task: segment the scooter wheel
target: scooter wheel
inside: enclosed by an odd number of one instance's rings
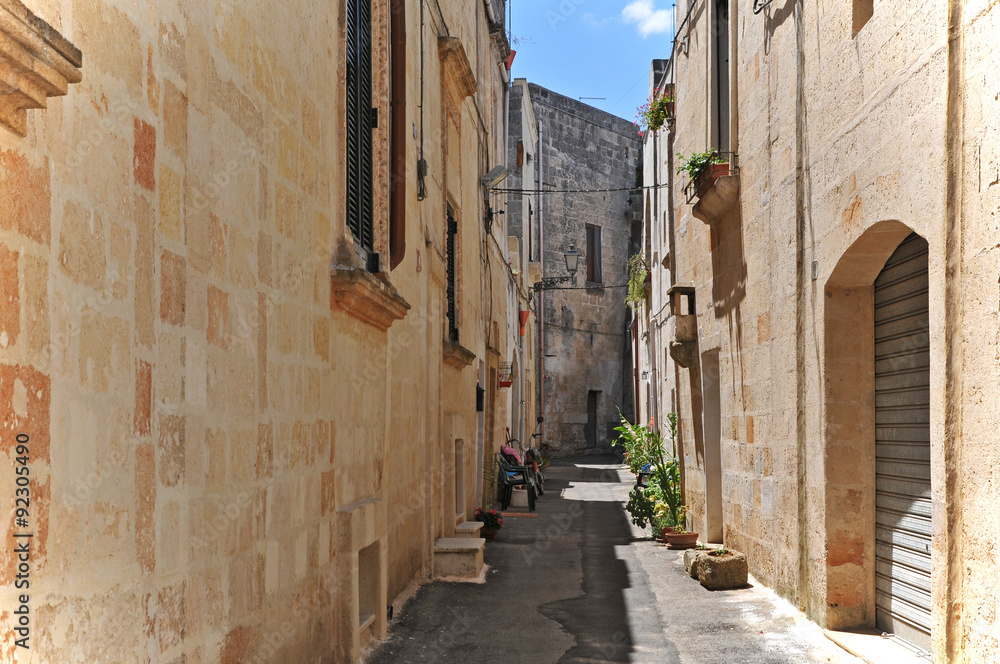
[[[529,483],[527,487],[527,499],[529,511],[535,511],[536,492],[535,487],[533,483]]]

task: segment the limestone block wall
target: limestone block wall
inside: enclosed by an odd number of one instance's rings
[[[954,196],[960,196],[961,214],[948,226],[960,239],[950,256],[960,269],[961,279],[952,285],[950,294],[956,300],[954,314],[962,330],[955,333],[954,372],[960,374],[960,393],[950,392],[949,397],[960,401],[961,415],[946,425],[945,436],[954,437],[960,465],[950,465],[944,472],[957,473],[948,498],[956,523],[950,527],[960,543],[952,555],[960,554],[961,564],[952,565],[944,583],[949,601],[963,602],[961,623],[940,622],[947,635],[948,656],[957,661],[960,652],[964,662],[1000,658],[1000,628],[996,614],[997,580],[989,571],[995,564],[996,540],[1000,527],[994,508],[998,496],[996,431],[998,424],[998,320],[1000,313],[997,280],[1000,264],[998,250],[1000,203],[1000,73],[994,65],[998,49],[996,35],[1000,34],[1000,5],[974,2],[961,5],[961,15],[952,8],[952,24],[960,27],[962,58],[956,60],[950,73],[950,91],[960,90],[960,97],[952,99],[949,112],[953,151]],[[958,202],[950,198],[949,207]]]
[[[628,256],[632,221],[641,217],[641,198],[626,191],[593,194],[545,194],[542,203],[542,265],[543,277],[566,275],[564,253],[572,242],[584,254],[587,248],[586,223],[602,227],[603,287],[586,288],[586,261],[583,257],[575,279],[565,284],[579,289],[546,291],[543,296],[545,424],[545,439],[558,454],[577,454],[610,449],[610,427],[618,424],[617,406],[630,416],[631,400],[622,398],[630,359],[624,300],[625,266]],[[555,189],[627,188],[636,186],[641,160],[641,144],[634,124],[530,83],[528,89],[534,113],[543,126],[537,158],[542,160],[542,188]],[[588,392],[596,392],[595,438],[587,444]]]
[[[933,604],[931,638],[935,659],[954,661],[995,656],[996,636],[987,598],[996,586],[983,572],[984,543],[996,529],[983,501],[996,499],[988,479],[997,444],[979,435],[994,417],[979,410],[996,399],[988,377],[996,373],[992,333],[998,298],[981,296],[996,289],[995,237],[996,181],[996,81],[987,63],[995,58],[996,10],[986,4],[932,3],[906,7],[876,3],[873,15],[857,26],[852,19],[858,3],[804,8],[801,14],[772,6],[757,16],[729,2],[731,133],[739,159],[739,204],[709,226],[696,218],[681,196],[682,179],[674,183],[677,280],[695,283],[699,305],[699,350],[718,350],[721,417],[725,543],[748,552],[754,574],[831,628],[874,624],[874,480],[863,480],[872,472],[873,406],[862,314],[871,306],[871,282],[897,244],[912,231],[929,241],[930,454],[934,539],[932,557]],[[718,37],[711,2],[706,12],[694,12],[674,57],[677,110],[676,151],[686,154],[712,147],[716,95],[713,50]],[[704,520],[707,487],[698,449],[699,428],[706,429],[704,377],[680,369],[676,381],[684,441],[686,490],[695,523]]]
[[[427,21],[422,79],[419,13],[406,11],[406,249],[401,265],[388,272],[389,3],[374,3],[373,103],[382,120],[375,134],[375,242],[387,271],[345,295],[331,288],[331,265],[349,272],[356,262],[344,220],[343,3],[273,5],[37,1],[27,6],[83,52],[82,80],[42,110],[28,110],[24,137],[0,128],[0,405],[5,505],[14,502],[15,435],[24,431],[32,442],[31,662],[201,662],[356,661],[365,642],[385,635],[387,605],[412,581],[427,578],[435,538],[450,533],[462,504],[467,517],[475,503],[476,454],[456,455],[456,440],[474,448],[480,435],[474,400],[479,361],[453,368],[443,361],[445,201],[461,209],[462,339],[472,358],[485,359],[487,325],[508,331],[505,289],[487,322],[481,281],[483,117],[497,133],[501,44],[491,41],[485,9],[441,2],[445,12]],[[452,104],[460,130],[450,147],[445,140],[441,36],[459,39],[474,86]],[[14,608],[16,565],[10,528],[0,561],[2,606]],[[418,200],[416,168],[420,144],[429,168],[425,199]],[[427,93],[420,143],[408,129],[422,121],[415,101]],[[4,631],[0,659],[13,661],[13,633]],[[461,156],[446,177],[448,153]]]

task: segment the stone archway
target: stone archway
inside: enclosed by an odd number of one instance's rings
[[[897,220],[877,222],[855,241],[840,258],[824,288],[824,419],[825,513],[825,594],[826,626],[831,629],[875,627],[875,386],[874,283],[889,258],[900,244],[915,231]]]

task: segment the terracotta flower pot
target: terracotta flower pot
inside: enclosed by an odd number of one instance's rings
[[[696,178],[697,197],[702,197],[715,182],[721,177],[729,174],[730,163],[711,163]]]
[[[692,548],[697,544],[698,536],[698,532],[692,532],[678,533],[666,533],[665,538],[671,549],[687,549]]]
[[[494,539],[500,529],[494,528],[489,528],[485,526],[480,529],[480,535],[485,539],[490,540]]]
[[[665,543],[669,534],[676,534],[676,527],[662,527],[661,530],[659,539]]]

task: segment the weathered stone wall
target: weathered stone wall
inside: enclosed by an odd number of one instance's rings
[[[726,545],[748,552],[753,573],[831,628],[874,624],[874,483],[862,479],[872,472],[874,432],[870,334],[871,283],[896,245],[912,230],[929,241],[931,487],[933,498],[933,651],[940,661],[996,658],[997,635],[991,607],[997,581],[987,575],[985,547],[997,525],[984,506],[997,497],[990,479],[997,445],[987,434],[996,416],[980,410],[997,399],[989,377],[996,375],[996,223],[997,135],[995,70],[997,10],[984,4],[932,3],[905,7],[875,3],[874,15],[857,31],[852,23],[853,4],[842,2],[829,7],[806,6],[803,12],[771,6],[758,16],[730,2],[731,90],[735,112],[730,125],[739,159],[739,201],[708,224],[695,217],[682,195],[683,178],[674,182],[675,281],[694,283],[698,299],[699,356],[718,350]],[[714,6],[695,14],[673,59],[677,117],[674,151],[687,154],[712,148]],[[708,472],[704,460],[706,375],[698,366],[672,371],[681,416],[687,498],[695,526],[705,523]]]
[[[485,10],[450,1],[426,21],[424,78],[420,74],[420,16],[407,7],[406,253],[400,265],[376,278],[358,274],[344,217],[343,3],[279,5],[73,2],[31,1],[28,6],[83,51],[83,81],[28,115],[25,139],[0,127],[0,408],[5,472],[14,478],[14,434],[30,434],[32,493],[31,662],[204,662],[355,661],[365,641],[385,635],[386,605],[414,579],[423,580],[431,569],[434,540],[472,512],[478,473],[475,389],[489,326],[507,332],[506,289],[498,289],[487,316],[482,287],[484,145],[500,134],[502,40],[491,40]],[[376,249],[388,271],[389,3],[374,3],[374,96],[381,123],[374,133]],[[471,358],[453,367],[444,358],[445,200],[460,208],[461,340]],[[10,536],[0,557],[0,621],[9,626],[16,595]],[[444,80],[450,77],[457,133],[446,139]],[[464,60],[438,57],[440,36],[458,38]],[[417,201],[416,164],[420,155],[428,161],[426,199]],[[332,291],[331,263],[363,284]],[[14,661],[13,633],[5,630],[0,659]],[[13,481],[3,481],[3,504],[13,503]],[[374,625],[359,631],[359,613],[375,615]],[[465,441],[462,465],[456,469],[456,441]],[[423,122],[417,105],[422,85],[426,95]]]
[[[640,197],[627,191],[597,193],[545,193],[540,203],[542,224],[543,276],[554,277],[566,275],[564,253],[572,242],[582,253],[587,251],[586,223],[602,227],[603,257],[603,286],[586,287],[586,259],[582,256],[576,278],[563,286],[576,286],[578,290],[549,290],[544,292],[544,341],[545,439],[557,454],[574,454],[609,450],[611,427],[618,423],[617,407],[629,415],[632,400],[623,398],[623,383],[628,373],[630,348],[626,331],[626,311],[624,303],[625,263],[628,257],[632,219],[641,213]],[[534,114],[542,126],[537,158],[542,160],[542,189],[622,189],[636,186],[642,148],[634,124],[530,83],[528,88]],[[584,435],[588,420],[588,391],[598,392],[594,440],[589,444]]]

